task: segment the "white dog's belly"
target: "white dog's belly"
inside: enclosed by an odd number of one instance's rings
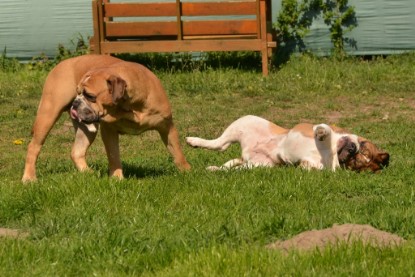
[[[286,139],[282,142],[280,147],[281,155],[286,163],[292,164],[296,164],[300,163],[302,159],[314,160],[319,156],[317,149],[314,142],[314,139],[309,137],[304,136],[302,133],[294,131],[290,131],[287,135]]]

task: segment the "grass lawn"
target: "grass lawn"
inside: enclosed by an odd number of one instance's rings
[[[187,71],[154,69],[166,88],[173,107],[175,120],[182,139],[184,152],[194,169],[188,173],[178,172],[157,134],[149,131],[140,136],[122,136],[120,146],[126,180],[118,181],[107,177],[107,161],[99,135],[89,152],[88,161],[95,172],[78,174],[70,159],[70,148],[74,137],[69,118],[66,113],[54,127],[43,148],[37,164],[38,182],[28,185],[21,185],[25,154],[44,79],[48,72],[38,70],[0,71],[0,228],[22,229],[29,236],[20,238],[0,237],[0,276],[281,276],[415,276],[414,240],[415,231],[415,54],[367,60],[354,59],[342,61],[304,56],[297,57],[265,78],[260,72],[241,69],[221,68]],[[336,124],[371,140],[391,155],[390,166],[380,174],[358,173],[347,171],[307,171],[289,167],[219,172],[207,172],[205,166],[219,165],[240,155],[239,145],[235,145],[223,153],[191,148],[183,143],[186,136],[216,137],[232,121],[246,114],[258,115],[285,127],[304,122]],[[382,249],[357,243],[303,253],[295,251],[286,254],[264,247],[269,243],[290,238],[304,231],[324,228],[343,223],[369,224],[376,228],[398,235],[407,241],[403,246]]]

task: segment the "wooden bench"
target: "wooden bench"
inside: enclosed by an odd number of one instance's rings
[[[111,2],[107,0],[93,0],[92,5],[94,34],[90,41],[91,53],[109,54],[116,53],[165,52],[193,52],[216,51],[257,51],[261,53],[262,59],[262,71],[264,75],[268,75],[268,67],[272,49],[276,47],[276,43],[273,39],[272,32],[270,0],[223,0],[207,2],[200,0],[173,0],[161,2]]]

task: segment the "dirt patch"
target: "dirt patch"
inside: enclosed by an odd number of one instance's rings
[[[61,135],[70,134],[74,134],[74,128],[72,122],[68,120],[65,120],[58,128],[58,124],[52,129],[51,133],[55,135]]]
[[[280,241],[267,245],[267,248],[274,249],[279,249],[285,252],[292,250],[306,251],[318,248],[321,250],[329,245],[333,246],[344,243],[349,244],[360,240],[365,245],[370,245],[378,247],[389,247],[401,245],[406,240],[394,234],[379,230],[369,225],[350,224],[334,225],[330,228],[319,230],[306,231],[295,236],[288,240]]]
[[[29,236],[29,233],[25,232],[21,230],[15,229],[4,228],[0,228],[0,239],[1,237],[18,238],[24,238]]]
[[[335,124],[339,123],[344,116],[341,112],[337,111],[330,111],[332,112],[328,112],[325,117],[330,124]]]

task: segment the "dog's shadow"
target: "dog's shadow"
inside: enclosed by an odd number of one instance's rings
[[[154,165],[155,166],[144,166],[126,162],[122,162],[123,172],[125,179],[140,179],[170,175],[173,174],[170,172],[174,171],[174,167],[166,167]],[[66,173],[70,171],[71,165],[70,163],[62,163],[61,166],[56,166],[56,163],[53,163],[53,167],[45,165],[47,169],[43,174],[61,174]],[[101,163],[93,163],[93,161],[90,165],[92,170],[89,172],[96,174],[101,177],[108,176],[108,165]],[[72,172],[78,172],[74,167]]]
[[[149,177],[157,177],[165,175],[169,175],[169,171],[170,170],[159,167],[154,166],[152,167],[148,167],[134,164],[130,163],[126,163],[122,162],[124,177],[130,179],[141,179]]]

